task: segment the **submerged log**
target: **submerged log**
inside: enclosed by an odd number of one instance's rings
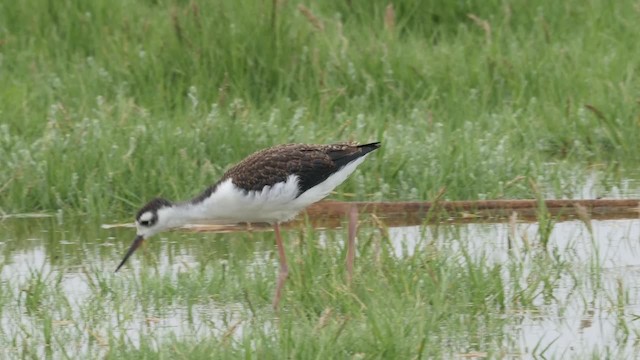
[[[540,213],[545,211],[553,217],[568,218],[580,216],[585,209],[590,217],[594,219],[639,218],[640,212],[640,199],[596,199],[594,200],[496,200],[462,201],[410,202],[348,202],[326,201],[315,204],[307,209],[306,214],[313,218],[319,216],[341,216],[352,206],[357,206],[359,213],[373,213],[383,217],[395,216],[418,217],[426,220],[459,219],[506,219],[515,211],[520,219],[526,219],[535,220]]]
[[[579,219],[583,221],[621,219],[640,219],[640,199],[596,199],[592,200],[499,200],[412,202],[356,202],[322,201],[307,208],[298,218],[284,225],[286,227],[298,227],[306,223],[318,228],[336,228],[342,226],[350,209],[356,206],[361,222],[373,222],[377,226],[383,225],[388,227],[409,226],[425,224],[474,223],[485,222],[506,222],[515,213],[519,221],[536,221],[542,216],[549,217],[556,221],[563,221]],[[189,231],[210,232],[257,231],[271,229],[268,224],[214,225],[202,224],[186,227]]]

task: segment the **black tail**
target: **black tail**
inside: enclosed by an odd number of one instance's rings
[[[379,142],[374,142],[356,146],[361,149],[362,149],[363,155],[373,151],[377,149],[381,146],[381,142],[377,141]]]
[[[328,154],[331,158],[335,165],[337,170],[341,168],[351,162],[359,158],[364,156],[380,147],[380,142],[374,142],[372,143],[354,146],[351,146],[346,149],[339,151],[329,152]]]
[[[380,147],[380,141],[363,145],[337,144],[323,146],[320,151],[324,154],[320,155],[316,154],[302,164],[296,173],[300,177],[299,184],[300,192],[298,196],[313,187],[327,179],[330,176],[358,158],[365,156],[370,152]],[[327,161],[326,156],[331,160]]]

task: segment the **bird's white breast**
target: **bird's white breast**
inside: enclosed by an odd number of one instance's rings
[[[254,222],[270,222],[285,221],[294,217],[302,209],[292,204],[298,194],[298,176],[290,175],[285,182],[280,182],[270,186],[265,186],[261,191],[245,191],[239,188],[229,179],[219,184],[215,191],[199,205],[193,205],[200,208],[202,219],[223,223]]]
[[[326,180],[309,189],[299,196],[299,176],[290,174],[285,181],[277,183],[271,186],[265,186],[261,191],[244,191],[233,184],[232,179],[228,179],[219,184],[214,192],[207,198],[199,203],[190,205],[189,218],[205,221],[209,223],[224,223],[222,224],[245,222],[253,223],[266,222],[270,223],[287,221],[292,219],[301,211],[308,206],[324,198],[347,178],[364,160],[366,155],[348,164],[338,171],[329,176]]]

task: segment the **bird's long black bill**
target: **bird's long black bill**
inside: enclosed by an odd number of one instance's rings
[[[143,242],[145,238],[141,235],[137,235],[134,240],[127,252],[122,261],[116,269],[115,272],[119,272],[117,271],[125,264],[128,259]]]

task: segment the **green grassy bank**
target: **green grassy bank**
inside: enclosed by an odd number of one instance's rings
[[[48,212],[57,215],[46,219],[11,219],[0,221],[0,358],[215,359],[326,359],[515,358],[531,356],[554,358],[626,358],[638,353],[638,306],[637,221],[556,223],[541,211],[541,224],[432,225],[403,229],[366,224],[358,232],[358,253],[352,285],[345,283],[343,230],[296,229],[285,233],[291,272],[279,314],[270,308],[277,265],[272,233],[205,234],[169,233],[154,237],[119,274],[112,273],[132,237],[132,229],[100,229],[100,223],[130,220],[134,211],[151,197],[188,198],[218,179],[226,167],[255,150],[284,142],[382,141],[384,146],[368,159],[333,198],[365,200],[430,200],[444,187],[446,199],[561,197],[583,196],[585,187],[599,189],[588,196],[637,194],[640,84],[639,4],[628,1],[411,1],[393,2],[348,0],[305,2],[294,0],[208,1],[36,0],[0,2],[0,213]]]
[[[0,3],[0,210],[8,213],[58,210],[124,217],[150,197],[187,198],[216,180],[226,167],[256,149],[283,142],[383,141],[384,146],[351,181],[340,188],[338,197],[354,193],[358,199],[427,199],[445,186],[449,200],[485,197],[532,197],[528,181],[510,181],[522,176],[552,185],[571,176],[580,178],[586,165],[599,164],[616,177],[617,169],[633,169],[637,164],[639,72],[638,5],[631,2],[585,1],[556,2],[498,1],[406,1],[394,3],[392,11],[382,1],[305,3],[297,1],[60,1],[8,1]],[[571,196],[571,189],[555,186],[556,194]]]

